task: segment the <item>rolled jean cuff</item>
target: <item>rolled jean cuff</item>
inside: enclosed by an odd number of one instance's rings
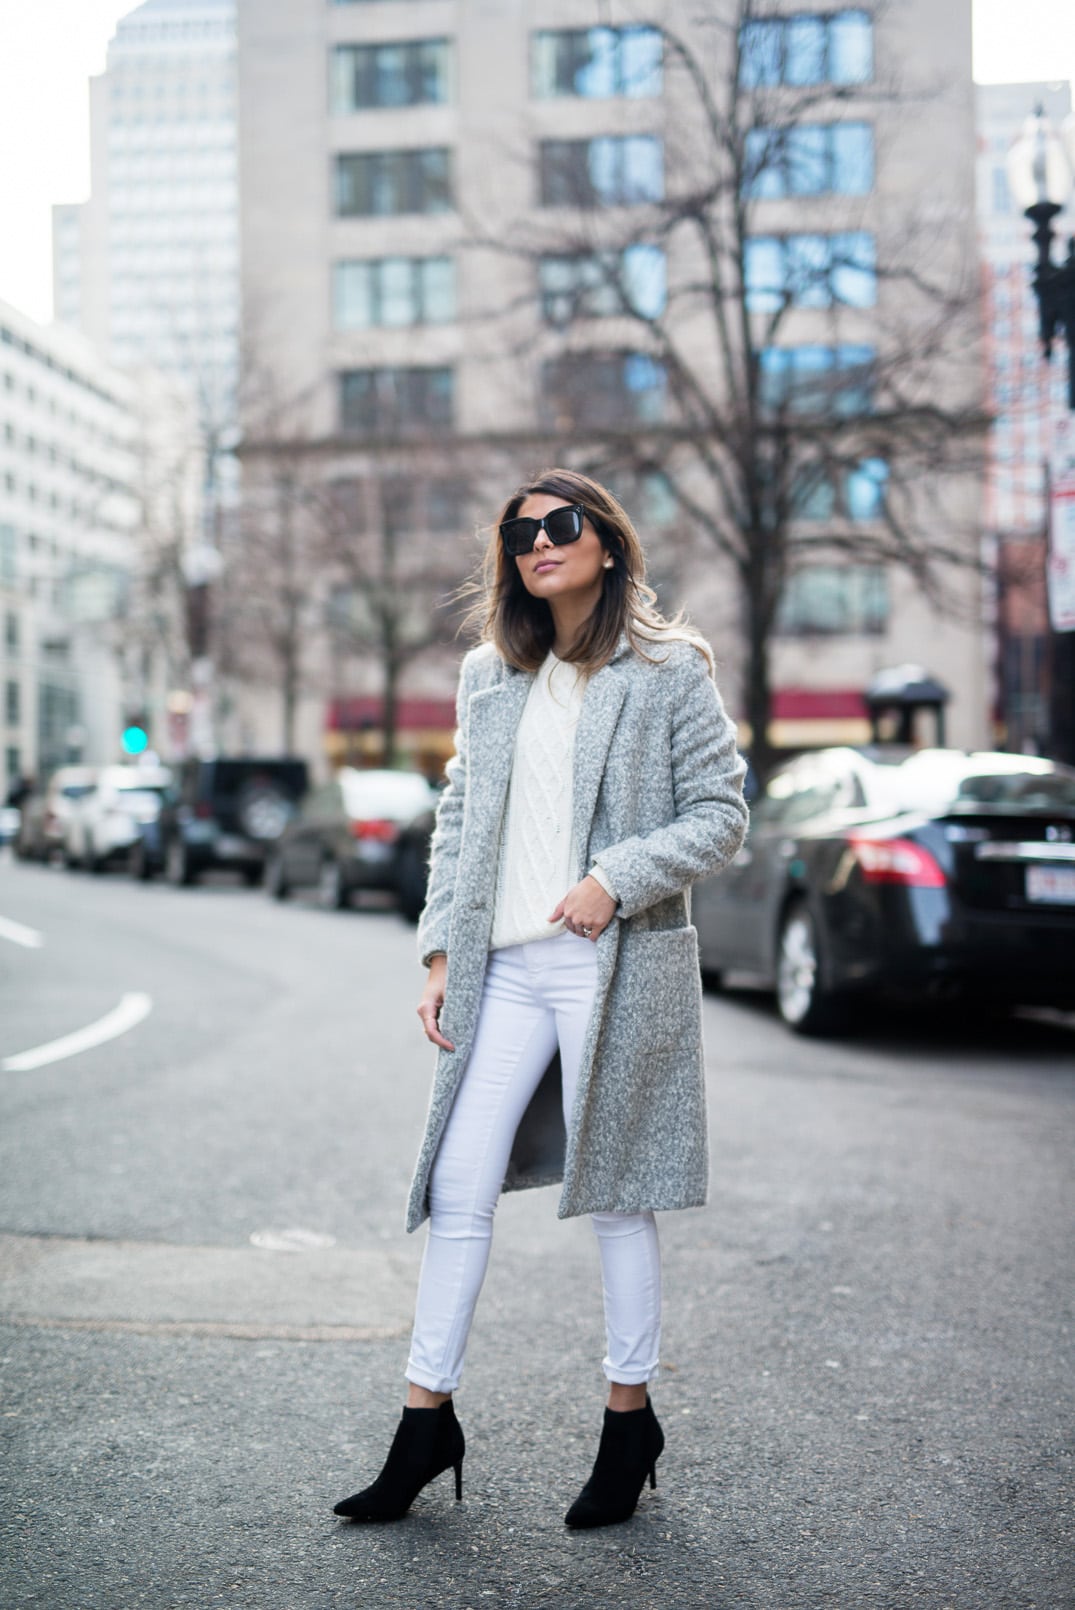
[[[602,1368],[605,1378],[609,1383],[627,1386],[633,1386],[655,1382],[659,1375],[659,1364],[654,1364],[648,1372],[628,1370],[611,1365],[607,1358],[602,1362]]]
[[[437,1377],[432,1374],[412,1365],[409,1361],[405,1371],[405,1378],[409,1383],[435,1393],[453,1393],[459,1385],[458,1379],[451,1380],[446,1377]]]

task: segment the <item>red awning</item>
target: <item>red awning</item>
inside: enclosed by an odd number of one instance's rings
[[[326,730],[333,731],[358,732],[379,728],[381,723],[382,701],[380,695],[368,695],[331,700],[326,709]],[[407,697],[400,700],[397,710],[397,726],[399,731],[437,729],[450,732],[455,728],[455,705],[453,699]]]
[[[868,711],[861,691],[857,689],[830,689],[784,688],[775,691],[772,698],[772,719],[786,721],[803,720],[868,718]]]

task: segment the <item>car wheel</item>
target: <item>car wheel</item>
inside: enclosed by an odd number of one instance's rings
[[[407,841],[400,852],[397,868],[397,886],[400,912],[406,920],[417,924],[425,904],[427,887],[427,867],[423,856],[417,844]]]
[[[170,884],[177,887],[190,886],[195,880],[186,847],[181,838],[174,838],[168,844],[165,861],[165,877]]]
[[[342,910],[348,904],[347,891],[339,862],[333,858],[322,861],[317,887],[318,903],[324,910]]]
[[[96,853],[92,837],[87,833],[84,845],[81,861],[83,869],[94,874],[98,874],[102,871],[103,863]]]
[[[816,924],[805,901],[797,899],[786,911],[781,925],[778,948],[776,985],[777,1005],[783,1021],[795,1032],[805,1034],[821,1032],[834,1026],[837,1014],[833,994],[824,988],[821,978],[821,957]]]
[[[242,869],[242,878],[246,887],[253,888],[259,886],[262,881],[264,869],[261,865],[256,865],[252,866],[248,866]]]
[[[284,901],[290,892],[284,868],[282,854],[276,853],[271,856],[267,864],[265,874],[265,888],[268,895],[278,901]]]
[[[141,881],[151,881],[152,871],[144,843],[139,841],[131,848],[128,859],[128,870],[135,879]]]

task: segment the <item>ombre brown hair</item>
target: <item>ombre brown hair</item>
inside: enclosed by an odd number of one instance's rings
[[[646,583],[644,551],[631,520],[613,493],[593,479],[575,470],[551,467],[511,494],[493,523],[480,574],[472,589],[479,594],[464,623],[484,642],[491,642],[504,660],[522,671],[538,670],[554,643],[554,624],[549,604],[527,592],[514,559],[505,552],[499,533],[499,524],[516,516],[526,499],[537,494],[562,498],[565,503],[580,505],[614,564],[603,572],[603,586],[597,604],[565,658],[589,675],[610,662],[625,632],[632,649],[643,658],[659,663],[660,657],[645,650],[672,641],[689,641],[702,655],[712,673],[714,659],[708,644],[686,621],[682,611],[669,621],[656,609],[656,595]]]

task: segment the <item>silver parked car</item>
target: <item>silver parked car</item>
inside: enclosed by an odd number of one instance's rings
[[[170,770],[158,765],[146,766],[133,764],[103,767],[97,775],[95,785],[77,800],[65,826],[64,857],[66,864],[98,872],[114,861],[125,860],[139,837],[143,823],[156,817],[171,779]]]

